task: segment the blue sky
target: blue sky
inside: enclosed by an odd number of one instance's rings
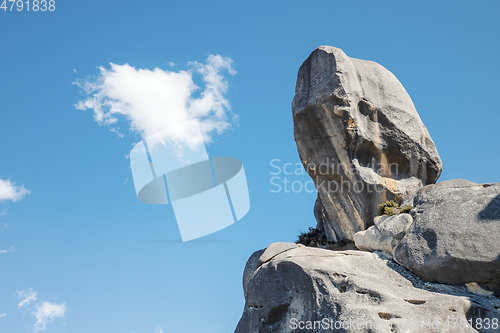
[[[478,182],[499,182],[498,107],[496,100],[499,89],[499,6],[497,1],[411,1],[265,1],[249,2],[223,1],[56,1],[55,12],[0,12],[1,46],[0,63],[0,179],[30,191],[20,200],[0,200],[0,250],[8,250],[0,255],[0,332],[89,332],[185,332],[233,332],[244,306],[241,278],[245,262],[253,252],[277,241],[295,241],[298,233],[316,224],[312,212],[315,193],[272,193],[270,160],[279,159],[278,165],[299,162],[293,135],[291,105],[298,68],[315,47],[326,44],[342,48],[348,56],[376,61],[392,71],[407,89],[443,160],[444,170],[440,180],[463,178]],[[171,207],[142,204],[135,196],[127,155],[141,136],[127,130],[127,123],[122,121],[123,139],[94,121],[92,111],[79,111],[73,106],[86,96],[73,82],[99,74],[98,66],[109,68],[109,62],[146,69],[183,70],[190,61],[204,62],[213,53],[232,59],[237,75],[227,77],[229,88],[225,96],[231,104],[231,112],[239,117],[238,125],[216,137],[206,148],[212,156],[231,156],[243,161],[250,191],[251,210],[241,221],[221,231],[189,243],[179,242],[180,236]],[[280,175],[300,185],[309,179],[305,175]],[[36,294],[36,300],[18,306],[27,296]]]

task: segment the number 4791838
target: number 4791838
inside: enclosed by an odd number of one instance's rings
[[[45,12],[46,11],[55,11],[55,0],[29,0],[25,1],[21,0],[3,0],[3,1],[0,7],[0,10],[7,11],[39,11]]]

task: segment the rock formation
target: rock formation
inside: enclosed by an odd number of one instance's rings
[[[465,332],[500,333],[500,184],[477,184],[464,180],[453,180],[434,184],[441,172],[441,162],[433,142],[403,87],[391,73],[376,63],[350,58],[339,49],[323,46],[315,50],[300,68],[293,102],[294,134],[302,163],[319,190],[314,210],[318,225],[312,236],[321,238],[322,242],[308,242],[323,247],[325,235],[332,242],[353,240],[358,249],[374,252],[348,250],[336,251],[288,243],[274,243],[266,249],[255,252],[247,262],[243,278],[245,308],[235,333],[328,332],[407,332],[424,333]],[[394,198],[406,206],[396,207],[396,202],[382,206],[381,213],[398,215],[376,216],[378,205]],[[337,244],[330,248],[339,249],[343,246]]]
[[[407,234],[401,241],[394,251],[394,256],[397,261],[425,280],[455,284],[463,284],[471,282],[475,282],[500,294],[500,184],[478,184],[465,180],[451,180],[432,185],[426,186],[408,198],[406,202],[414,207],[412,211],[413,223]]]
[[[499,332],[499,329],[481,330],[472,328],[478,318],[484,323],[500,317],[500,300],[493,296],[483,296],[472,294],[465,288],[424,282],[393,262],[376,254],[362,251],[334,251],[284,243],[274,243],[265,250],[257,251],[250,258],[245,268],[243,283],[246,302],[243,315],[234,333],[335,332],[397,332],[420,333],[433,332],[437,333],[456,332]]]
[[[406,234],[413,222],[411,215],[407,214],[398,214],[400,215],[386,216],[377,216],[374,220],[374,225],[363,231],[358,232],[354,236],[354,241],[357,248],[362,250],[373,251],[384,251],[391,254],[401,240]]]
[[[372,225],[377,207],[380,203],[405,195],[437,180],[442,170],[442,164],[434,144],[406,91],[394,75],[377,63],[348,57],[342,50],[328,46],[321,46],[314,51],[299,69],[295,94],[292,105],[295,138],[301,160],[306,170],[315,182],[319,194],[314,210],[318,223],[317,228],[325,232],[329,241],[352,240],[354,234]]]

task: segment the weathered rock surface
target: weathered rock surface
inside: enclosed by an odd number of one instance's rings
[[[418,333],[435,332],[500,332],[498,328],[486,330],[480,329],[474,330],[468,323],[468,319],[475,325],[477,317],[482,320],[500,317],[500,300],[493,296],[482,296],[469,293],[465,287],[453,286],[424,282],[397,264],[374,253],[359,251],[334,251],[289,244],[277,243],[253,254],[246,265],[243,280],[246,302],[243,315],[236,329],[235,333],[310,332],[412,332]]]
[[[411,215],[407,214],[397,214],[399,215],[387,216],[377,216],[374,220],[374,225],[370,227],[366,230],[357,232],[354,236],[354,241],[357,248],[361,250],[374,251],[384,251],[390,254],[405,235],[413,222]]]
[[[325,232],[329,241],[352,240],[354,234],[372,225],[378,205],[397,196],[405,195],[437,180],[442,170],[441,161],[431,137],[422,122],[410,98],[401,84],[392,73],[377,63],[348,57],[342,50],[328,46],[321,46],[314,51],[299,69],[295,94],[292,105],[295,138],[301,160],[307,172],[313,179],[318,189],[318,198],[314,209],[318,224],[317,228]]]
[[[394,251],[394,256],[397,261],[425,280],[454,284],[463,284],[471,281],[500,293],[500,183],[492,184],[478,184],[465,180],[451,180],[432,185],[426,186],[408,198],[405,203],[413,205],[412,214],[414,221],[408,232]]]

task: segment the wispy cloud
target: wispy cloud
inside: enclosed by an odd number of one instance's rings
[[[10,252],[14,252],[15,250],[14,246],[10,246],[12,247],[10,249],[6,249],[0,250],[0,254],[4,254]]]
[[[164,333],[163,329],[159,327],[157,329],[156,327],[155,333]]]
[[[4,180],[0,179],[0,202],[9,200],[15,202],[20,200],[25,196],[29,194],[30,192],[29,190],[25,189],[24,185],[18,186],[14,184],[16,183],[11,182],[10,179]]]
[[[8,229],[9,228],[9,224],[6,222],[0,222],[0,230],[4,229]],[[8,215],[8,213],[6,209],[4,209],[0,214],[0,218],[2,218]]]
[[[7,314],[5,313],[0,313],[0,319],[6,317]]]
[[[31,288],[23,291],[17,291],[18,297],[22,300],[18,305],[18,309],[28,309],[29,311],[33,311],[32,314],[36,318],[36,322],[33,326],[34,332],[42,331],[46,329],[47,324],[58,318],[64,317],[67,311],[67,308],[65,303],[60,304],[48,302],[44,302],[46,301],[36,303],[38,299],[38,293]]]
[[[57,304],[48,302],[44,302],[37,306],[35,312],[33,313],[37,320],[33,327],[35,332],[45,330],[48,323],[52,322],[55,318],[63,318],[67,311],[66,304]]]
[[[35,302],[38,298],[38,293],[31,288],[30,289],[22,291],[17,291],[18,296],[21,300],[21,301],[18,305],[18,309],[29,306],[32,302]]]
[[[74,82],[89,95],[75,105],[77,109],[84,110],[90,109],[94,111],[94,119],[101,125],[106,125],[113,131],[119,133],[118,122],[120,118],[129,121],[130,130],[138,133],[144,138],[170,127],[192,120],[198,120],[205,141],[209,142],[214,135],[220,135],[230,128],[236,117],[231,114],[229,101],[224,97],[229,87],[227,81],[223,74],[227,73],[232,75],[236,73],[232,67],[233,60],[219,55],[210,55],[205,63],[189,62],[190,70],[171,71],[158,68],[151,70],[132,67],[128,64],[120,65],[111,63],[109,68],[100,67],[100,75],[91,79]],[[183,145],[191,148],[199,144],[199,138],[189,132],[173,131],[165,134],[165,139],[170,140],[175,144]],[[203,91],[195,84],[193,78],[195,74],[200,75],[204,85]]]

